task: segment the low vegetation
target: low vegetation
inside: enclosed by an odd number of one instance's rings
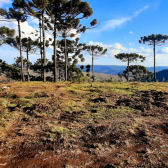
[[[0,84],[0,88],[6,86],[9,88],[0,90],[0,167],[12,168],[15,167],[62,167],[91,167],[95,168],[116,167],[168,167],[168,101],[168,87],[167,83],[151,83],[131,82],[127,83],[115,82],[108,83],[104,82],[85,83],[69,82],[46,83],[40,82],[12,82],[14,83]]]

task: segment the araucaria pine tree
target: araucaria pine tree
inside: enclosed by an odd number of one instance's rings
[[[163,45],[166,41],[167,39],[168,41],[168,37],[167,35],[157,34],[156,35],[154,34],[151,35],[142,37],[141,38],[139,41],[140,44],[152,45],[153,46],[154,56],[154,80],[156,83],[156,75],[155,60],[156,62],[155,53],[155,47],[156,45],[159,46]]]
[[[46,19],[44,15],[45,15],[46,8],[49,3],[49,1],[47,0],[32,0],[32,2],[30,1],[28,1],[28,7],[23,9],[26,10],[29,14],[42,20],[41,28],[42,28],[43,45],[42,50],[43,48],[43,60],[42,58],[43,62],[43,82],[46,82],[46,47],[45,42],[46,44],[45,30],[47,29],[44,25]],[[41,18],[40,16],[41,14]]]
[[[66,72],[68,68],[68,66],[70,66],[70,62],[72,61],[72,64],[76,65],[78,62],[78,57],[82,63],[83,61],[84,63],[85,59],[81,53],[83,50],[83,48],[85,45],[86,44],[78,43],[79,42],[79,38],[74,39],[76,40],[68,40],[67,38],[65,42],[65,39],[63,39],[59,41],[58,42],[58,46],[60,49],[62,56],[64,56],[65,54],[65,56],[67,60],[65,61],[65,65],[67,68],[65,68],[65,81],[70,79],[70,73],[68,72]],[[74,54],[70,56],[72,57],[69,57],[69,54]],[[66,54],[63,53],[65,53],[65,47],[66,49]],[[66,46],[65,44],[66,41]]]
[[[86,26],[83,26],[83,27],[79,29],[78,25],[81,19],[90,17],[93,13],[93,11],[88,2],[83,2],[80,0],[69,0],[71,1],[65,0],[51,0],[47,8],[47,13],[51,18],[52,22],[54,25],[54,29],[53,33],[54,37],[54,80],[56,82],[56,60],[57,52],[57,33],[58,29],[59,31],[63,30],[65,35],[64,37],[65,39],[65,47],[66,45],[67,29],[74,29],[78,29],[78,31],[77,33],[84,32],[87,30]],[[66,67],[65,73],[66,73],[65,77],[67,81],[67,61],[66,46],[65,48],[65,60],[66,64],[65,69]],[[96,19],[92,19],[94,20],[90,23],[91,25],[91,27],[97,24],[97,20]]]
[[[123,62],[128,62],[127,67],[128,70],[127,71],[128,75],[127,73],[127,81],[129,81],[129,63],[132,63],[130,62],[141,60],[139,61],[144,62],[145,61],[145,57],[144,57],[141,55],[134,53],[120,53],[116,55],[115,54],[115,58],[116,58],[122,61]]]
[[[151,73],[146,67],[145,67],[141,65],[133,65],[129,66],[129,73],[131,73],[131,81],[143,81],[148,80],[152,77],[153,77],[152,71]],[[122,76],[126,78],[128,77],[128,66],[123,72],[122,74],[118,74],[119,77],[123,77]],[[130,79],[129,80],[130,82]]]
[[[20,41],[20,50],[21,66],[21,80],[24,81],[23,65],[22,47],[21,34],[21,29],[20,22],[24,22],[26,21],[28,16],[26,12],[24,11],[22,11],[22,9],[25,5],[26,7],[26,4],[24,0],[14,0],[12,4],[13,8],[9,8],[9,11],[7,11],[1,8],[0,11],[0,15],[2,16],[6,19],[13,19],[17,20],[18,24],[19,39]]]
[[[21,39],[22,43],[22,51],[25,52],[26,52],[27,56],[27,81],[30,81],[29,76],[29,55],[31,54],[35,54],[38,49],[39,49],[38,44],[39,46],[39,42],[38,39],[34,41],[29,37],[27,38],[23,38]],[[14,48],[19,50],[20,48],[20,43],[18,35],[16,38],[7,38],[5,41],[5,43],[9,45]]]
[[[103,47],[96,45],[87,45],[89,46],[85,46],[84,49],[88,54],[92,56],[92,77],[94,82],[94,66],[93,62],[96,57],[99,57],[103,55],[107,52],[107,49],[104,49]]]

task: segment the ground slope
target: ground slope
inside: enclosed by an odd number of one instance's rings
[[[87,168],[129,167],[168,167],[168,83],[92,83],[92,87],[90,83],[79,83],[61,82],[55,83],[29,82],[15,82],[7,85],[10,89],[0,90],[0,167],[5,168],[29,167],[50,168],[76,168],[80,167]],[[0,84],[0,88],[6,85],[4,84]]]

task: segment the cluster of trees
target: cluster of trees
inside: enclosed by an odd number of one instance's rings
[[[57,69],[61,70],[61,68],[64,68],[64,76],[66,82],[70,75],[72,70],[76,70],[77,74],[80,72],[75,67],[78,62],[79,57],[82,63],[85,60],[81,52],[89,48],[84,44],[78,43],[79,39],[80,38],[76,38],[76,40],[68,40],[67,37],[73,37],[80,33],[84,33],[87,29],[91,29],[96,27],[99,25],[96,19],[91,20],[89,28],[80,24],[80,20],[89,17],[94,13],[88,2],[83,2],[80,0],[49,0],[31,0],[33,1],[25,0],[13,0],[12,7],[7,10],[0,8],[1,21],[12,21],[16,20],[18,24],[18,32],[19,36],[13,38],[15,31],[6,27],[1,27],[0,29],[3,31],[0,32],[1,40],[1,44],[7,44],[19,50],[20,51],[21,71],[21,80],[25,81],[24,77],[23,64],[24,60],[22,52],[27,52],[27,76],[29,82],[29,68],[41,69],[41,76],[44,82],[46,81],[46,71],[49,70],[53,72],[54,76],[54,82],[58,81],[57,80]],[[33,32],[31,33],[36,35],[34,36],[40,36],[35,40],[31,39],[30,37],[26,38],[21,38],[21,32],[24,33],[21,29],[20,23],[27,21],[29,16],[33,16],[39,20],[39,31]],[[37,52],[41,55],[41,59],[38,59],[34,66],[30,66],[29,55]],[[54,49],[53,50],[52,62],[47,62],[46,55],[46,47],[49,47],[49,45],[52,45]],[[97,48],[99,52],[102,52],[103,48],[95,45],[94,50]],[[52,42],[52,38],[46,39],[47,33],[54,37]],[[57,38],[58,36],[63,38],[59,41]],[[68,58],[69,54],[71,54],[71,58]],[[72,30],[75,30],[75,33],[72,33]],[[52,44],[48,44],[51,40]],[[73,64],[70,67],[70,62]],[[65,60],[63,63],[63,59]]]
[[[133,74],[132,75],[132,80],[138,81],[136,80],[142,81],[151,80],[154,76],[154,80],[155,82],[157,81],[156,76],[156,70],[155,66],[156,64],[155,51],[155,47],[156,45],[160,46],[164,44],[168,40],[168,36],[167,35],[157,34],[152,34],[152,35],[141,37],[139,41],[140,44],[152,45],[153,46],[154,56],[154,74],[148,70],[148,69],[143,66],[139,65],[133,65],[129,66],[129,63],[134,63],[139,61],[143,62],[145,61],[145,57],[142,56],[135,53],[120,53],[116,55],[115,54],[115,58],[119,59],[124,62],[128,62],[128,64],[126,70],[123,71],[123,74],[119,74],[120,77],[124,76],[127,80],[128,82],[129,80],[129,73]]]
[[[144,62],[146,58],[141,55],[134,53],[120,53],[116,55],[115,54],[115,58],[119,59],[123,62],[127,62],[127,67],[123,72],[122,74],[118,74],[121,78],[122,76],[124,77],[128,80],[126,81],[130,81],[130,72],[131,74],[131,80],[134,81],[141,81],[151,78],[153,74],[145,67],[140,65],[130,65],[132,66],[128,65],[131,63]]]
[[[77,78],[81,78],[83,75],[80,69],[76,68],[77,63],[79,58],[82,63],[86,60],[81,53],[85,51],[92,56],[92,75],[93,81],[95,81],[93,60],[106,53],[108,49],[104,49],[104,48],[97,45],[87,45],[79,42],[79,38],[72,40],[66,39],[69,37],[74,37],[80,33],[84,33],[88,29],[96,28],[99,24],[98,24],[96,19],[91,20],[89,28],[80,24],[81,19],[90,17],[93,13],[93,11],[88,2],[77,0],[13,0],[12,7],[7,10],[0,8],[0,14],[1,18],[0,21],[9,21],[7,22],[17,21],[18,25],[18,32],[19,36],[14,37],[15,33],[15,30],[4,26],[0,28],[0,45],[7,44],[16,49],[20,51],[20,56],[14,65],[15,69],[20,63],[21,73],[21,80],[25,82],[25,77],[23,69],[25,62],[27,65],[27,81],[30,81],[29,69],[32,69],[40,73],[41,73],[41,79],[46,83],[46,72],[52,71],[54,76],[53,82],[57,82],[58,77],[57,76],[59,73],[59,79],[63,76],[65,81],[70,80],[74,77],[74,72]],[[119,74],[119,76],[123,76],[127,78],[127,81],[129,81],[129,74],[131,73],[133,80],[140,80],[153,77],[151,72],[148,71],[145,67],[133,65],[129,67],[129,63],[140,61],[144,62],[146,58],[142,56],[135,53],[120,53],[114,56],[124,62],[128,62],[128,66],[123,72],[123,74]],[[39,29],[31,33],[38,37],[35,41],[29,37],[27,38],[22,38],[21,33],[26,33],[21,30],[20,22],[28,21],[29,15],[39,20]],[[142,44],[153,45],[154,47],[154,80],[156,83],[155,58],[155,46],[164,44],[167,39],[168,41],[168,36],[164,36],[160,34],[155,35],[153,34],[147,37],[145,36],[138,41]],[[46,58],[46,47],[49,47],[50,45],[53,46],[53,50],[52,61],[48,61]],[[41,55],[41,58],[37,59],[33,66],[29,59],[29,55],[36,54]],[[86,72],[90,71],[90,64],[85,67],[83,66],[79,67],[82,69],[86,68]],[[23,57],[22,52],[26,52],[27,57],[25,60]],[[48,38],[47,40],[47,35],[50,35],[54,38]],[[62,38],[62,40],[58,40],[58,36]],[[90,76],[89,73],[86,75]]]

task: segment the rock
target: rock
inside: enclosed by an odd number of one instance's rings
[[[5,86],[0,89],[4,90],[10,90],[10,87]]]
[[[131,134],[136,135],[135,131],[133,129],[129,129],[129,131]]]
[[[153,98],[149,98],[149,102],[151,103],[155,103],[154,102]]]

